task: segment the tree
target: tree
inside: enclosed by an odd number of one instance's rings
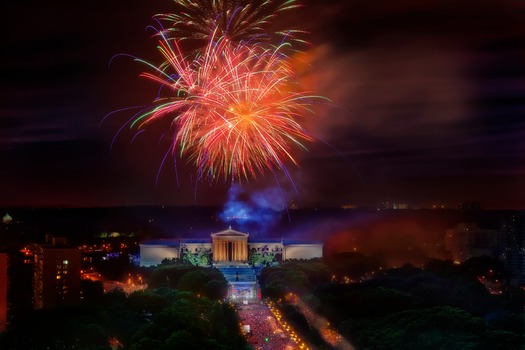
[[[334,274],[340,278],[343,276],[347,276],[356,279],[361,277],[367,273],[378,270],[381,265],[377,259],[372,259],[361,253],[357,252],[344,252],[336,255],[325,261]]]
[[[476,257],[471,257],[461,264],[461,270],[470,275],[475,276],[483,276],[488,279],[497,280],[501,280],[507,276],[505,269],[502,263],[498,260],[492,257],[486,256],[480,256]]]

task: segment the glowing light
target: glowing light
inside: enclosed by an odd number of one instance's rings
[[[126,125],[137,131],[133,140],[149,125],[160,120],[170,121],[171,155],[184,159],[196,167],[197,179],[238,181],[251,179],[268,172],[284,171],[288,177],[287,163],[298,165],[295,152],[306,149],[305,144],[314,140],[301,124],[302,118],[312,111],[313,104],[323,98],[306,91],[300,85],[291,60],[286,54],[299,39],[297,30],[270,32],[266,29],[277,15],[300,6],[295,0],[174,0],[175,12],[154,16],[160,26],[153,36],[158,40],[158,49],[164,61],[157,65],[135,57],[148,68],[141,76],[159,85],[159,93],[151,106],[137,113],[117,131],[117,136]],[[277,36],[281,37],[278,45],[270,45],[265,39]],[[188,43],[188,39],[198,39],[198,43]]]
[[[271,35],[266,29],[269,25],[278,15],[301,6],[294,0],[278,0],[274,1],[266,0],[173,0],[176,11],[172,13],[155,15],[155,18],[170,26],[163,32],[171,37],[175,37],[184,40],[194,39],[207,41],[215,30],[219,36],[225,37],[229,41],[238,42],[242,41],[254,43],[268,39]],[[275,35],[287,37],[297,41],[296,35],[302,31],[295,30],[287,30],[271,33]]]
[[[293,152],[293,148],[305,148],[303,143],[312,139],[298,121],[304,114],[311,111],[313,100],[317,98],[301,90],[293,73],[288,58],[277,49],[269,49],[256,45],[233,45],[223,37],[212,36],[203,54],[198,54],[191,60],[181,52],[179,42],[161,34],[158,47],[165,59],[164,63],[157,67],[143,60],[136,59],[153,69],[153,73],[144,73],[140,75],[159,84],[165,94],[156,99],[152,108],[139,115],[130,123],[131,127],[141,128],[154,121],[168,116],[172,121],[173,131],[172,153],[177,151],[180,157],[188,156],[198,169],[199,177],[245,179],[253,178],[268,170],[285,169],[285,160],[297,164]]]

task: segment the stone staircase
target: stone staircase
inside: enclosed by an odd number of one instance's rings
[[[238,267],[234,266],[235,267],[229,266],[216,266],[218,270],[222,273],[225,278],[229,283],[242,282],[256,282],[256,277],[255,270],[251,267],[246,267],[242,266]]]

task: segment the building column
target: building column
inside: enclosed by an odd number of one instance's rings
[[[224,252],[225,246],[224,241],[221,240],[220,247],[220,255],[221,253],[220,258],[222,262],[224,259]]]
[[[243,260],[243,251],[242,253],[243,243],[242,245],[243,241],[241,240],[239,240],[238,243],[238,248],[239,256],[238,260],[241,261]]]
[[[243,239],[242,242],[242,260],[245,261],[247,260],[246,254],[247,242],[247,241]]]
[[[241,239],[238,244],[239,248],[238,250],[239,252],[239,256],[238,260],[241,261],[243,260],[243,243],[242,245],[243,241]]]
[[[222,260],[226,261],[227,259],[228,261],[228,243],[227,241],[223,241],[222,244]]]
[[[237,259],[238,261],[242,261],[242,255],[241,250],[242,248],[241,241],[237,241]]]
[[[222,245],[222,241],[220,240],[218,240],[217,245],[218,258],[217,259],[218,261],[222,261],[222,249],[223,249]]]

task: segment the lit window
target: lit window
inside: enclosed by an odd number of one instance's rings
[[[69,264],[68,263],[68,260],[64,260],[63,263],[65,265]]]

